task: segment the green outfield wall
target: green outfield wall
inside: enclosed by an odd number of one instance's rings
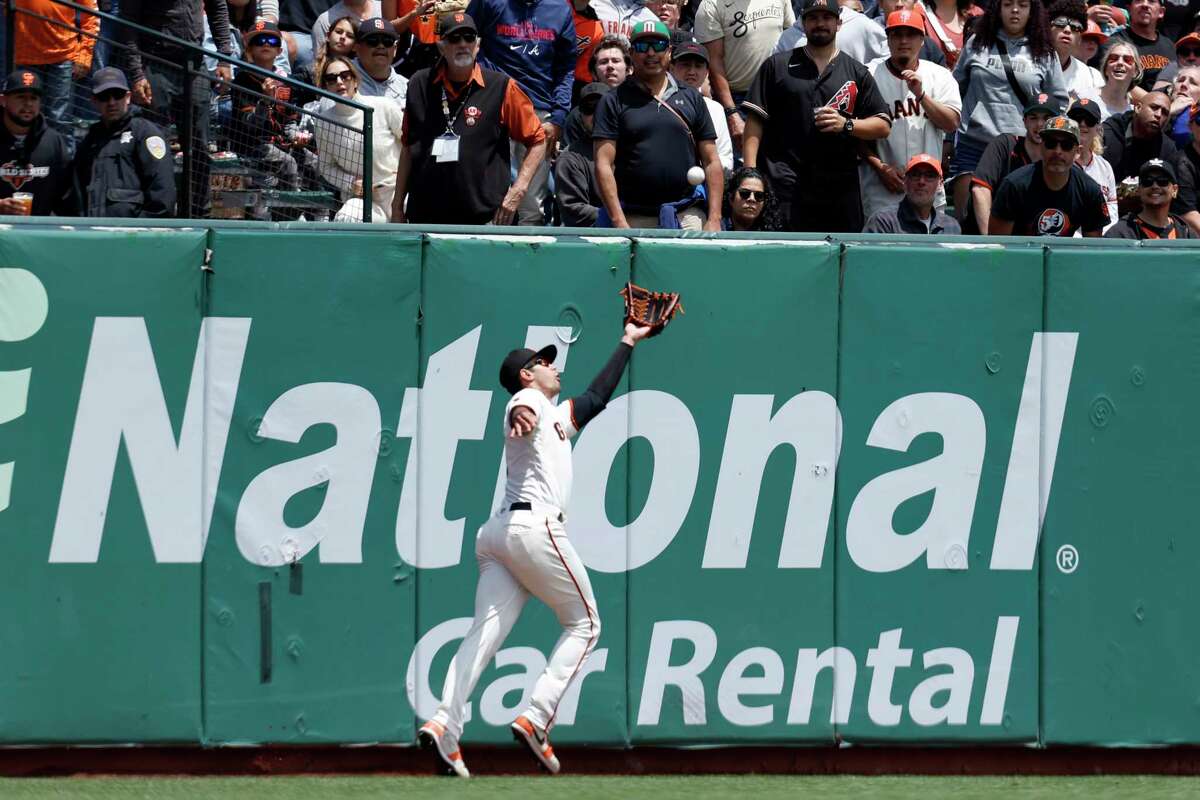
[[[581,392],[619,337],[624,282],[681,291],[687,311],[662,336],[639,346],[609,408],[575,439],[575,486],[567,529],[590,571],[604,625],[597,651],[559,710],[555,743],[603,745],[962,743],[1145,745],[1200,742],[1200,540],[1196,510],[1200,473],[1200,249],[1101,242],[940,243],[875,237],[849,240],[487,236],[410,229],[77,228],[24,224],[0,232],[0,744],[162,742],[206,744],[412,742],[473,611],[475,532],[499,504],[503,438],[498,363],[511,347],[558,343],[566,393]],[[532,603],[473,695],[466,740],[502,743],[559,632],[552,613]]]

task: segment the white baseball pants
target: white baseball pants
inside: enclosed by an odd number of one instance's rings
[[[440,706],[433,718],[456,737],[461,735],[466,704],[481,675],[513,627],[530,595],[538,598],[553,610],[563,629],[542,675],[538,678],[524,715],[538,726],[548,731],[553,725],[559,702],[597,643],[601,628],[590,580],[558,517],[536,511],[503,512],[494,516],[480,528],[475,545],[479,571],[473,622],[447,672]]]

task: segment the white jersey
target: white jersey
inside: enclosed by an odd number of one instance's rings
[[[924,153],[940,160],[946,134],[928,119],[924,108],[905,82],[890,70],[886,59],[880,58],[867,65],[892,118],[891,132],[887,138],[875,141],[881,160],[901,172],[913,156]],[[922,82],[923,91],[932,99],[962,113],[962,103],[958,84],[949,70],[926,60],[919,60],[916,71]],[[864,214],[868,218],[877,211],[898,204],[904,193],[892,194],[884,185],[875,170],[865,163],[859,167]],[[933,204],[940,209],[946,205],[944,187],[939,188]]]
[[[507,404],[503,418],[507,480],[503,506],[506,510],[513,502],[524,502],[565,510],[569,503],[572,481],[571,446],[569,440],[579,431],[572,418],[572,403],[568,400],[556,406],[537,389],[526,388],[517,392]],[[537,415],[537,422],[533,431],[525,436],[514,438],[509,436],[511,411],[518,406],[530,407]]]

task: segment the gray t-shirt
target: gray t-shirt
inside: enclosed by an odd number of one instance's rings
[[[761,65],[771,54],[782,33],[796,21],[790,0],[702,0],[697,10],[694,25],[695,35],[702,44],[721,39],[724,43],[724,61],[726,76],[733,92],[746,92]]]

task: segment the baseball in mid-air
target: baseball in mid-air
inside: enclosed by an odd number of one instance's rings
[[[699,166],[692,166],[687,173],[687,178],[690,185],[696,186],[704,182],[705,178],[705,171]]]

